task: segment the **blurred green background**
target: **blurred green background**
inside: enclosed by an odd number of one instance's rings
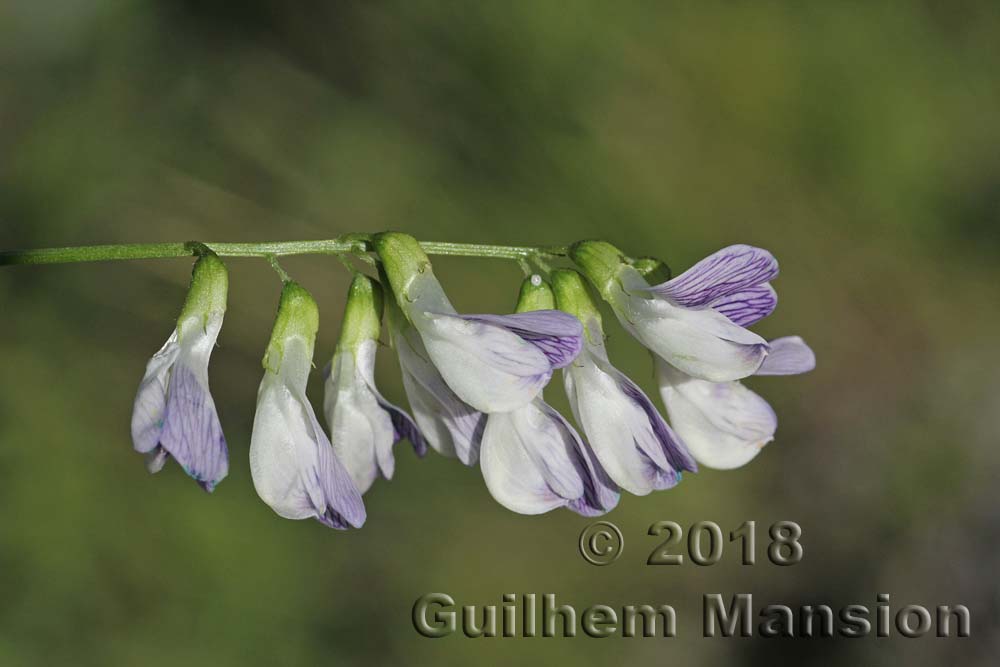
[[[364,530],[344,533],[279,518],[255,497],[246,459],[260,364],[281,285],[263,260],[232,259],[229,313],[212,366],[213,390],[231,448],[231,475],[210,497],[173,466],[150,478],[128,440],[131,403],[146,361],[169,334],[183,298],[191,262],[172,260],[1,269],[0,666],[24,665],[611,664],[772,664],[776,657],[808,664],[990,664],[1000,650],[998,473],[1000,185],[1000,10],[995,2],[914,3],[528,3],[77,0],[0,3],[0,249],[117,242],[307,239],[392,228],[429,240],[551,245],[600,236],[635,254],[658,254],[678,271],[721,246],[739,242],[767,246],[781,261],[780,308],[758,328],[767,337],[799,333],[816,349],[820,367],[809,376],[752,380],[780,414],[778,438],[746,469],[690,475],[674,490],[642,498],[627,496],[609,517],[625,534],[625,555],[611,567],[593,568],[577,554],[576,538],[588,521],[562,510],[543,517],[519,517],[491,501],[478,471],[433,454],[421,461],[400,445],[396,479],[372,488]],[[411,628],[410,609],[418,595],[447,591],[461,604],[499,604],[502,593],[552,593],[571,604],[672,603],[680,614],[677,639],[423,639]],[[965,604],[973,611],[971,639],[750,640],[701,638],[701,594],[754,592],[756,604],[875,604],[875,593],[891,593],[893,604]],[[649,523],[715,520],[727,531],[746,521],[797,520],[804,529],[805,560],[795,567],[741,566],[732,548],[715,567],[646,567]],[[436,269],[461,310],[510,311],[521,274],[515,264],[497,260],[441,259]],[[284,263],[322,304],[317,366],[333,351],[348,275],[333,258],[309,257]],[[617,327],[609,327],[612,359],[652,391],[649,357]],[[380,358],[379,381],[390,398],[404,400],[392,353]],[[558,382],[547,396],[565,408]]]

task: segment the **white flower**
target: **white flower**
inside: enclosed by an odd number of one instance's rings
[[[312,363],[314,342],[318,324],[318,308],[308,292],[295,283],[287,282],[283,290],[277,318],[264,362],[265,374],[259,389],[250,450],[250,466],[255,488],[260,498],[282,517],[293,519],[314,518],[328,526],[340,529],[363,526],[366,515],[361,495],[343,464],[339,461],[306,396],[306,386]]]
[[[590,298],[580,275],[571,270],[556,270],[552,276],[558,306],[580,318],[586,328],[586,339],[583,351],[564,371],[565,388],[575,417],[605,471],[616,484],[633,494],[645,495],[655,490],[670,488],[679,482],[683,470],[693,471],[697,468],[682,442],[676,436],[641,389],[610,363],[604,346],[600,315]]]
[[[714,383],[689,376],[660,359],[656,359],[656,372],[662,398],[672,425],[699,463],[715,469],[731,469],[744,465],[754,458],[768,442],[772,441],[777,427],[777,417],[768,403],[756,393],[736,381]],[[756,375],[784,375],[808,372],[815,367],[815,355],[800,337],[795,336],[771,340],[771,352]]]
[[[357,275],[351,284],[340,337],[325,383],[324,411],[330,431],[330,440],[339,458],[346,467],[359,490],[365,494],[379,474],[386,479],[392,479],[395,464],[392,448],[402,438],[409,439],[420,456],[426,452],[426,445],[415,423],[404,411],[384,399],[375,386],[374,372],[382,308],[381,291],[377,283],[362,275]]]

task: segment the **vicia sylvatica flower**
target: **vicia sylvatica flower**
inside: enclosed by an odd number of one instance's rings
[[[417,424],[424,439],[440,454],[451,457],[457,457],[463,464],[471,466],[477,463],[487,415],[467,404],[450,388],[431,360],[417,330],[401,311],[395,299],[386,299],[386,317],[392,345],[396,349],[401,368],[403,385]]]
[[[731,469],[744,465],[754,458],[773,437],[777,427],[777,418],[771,406],[760,396],[737,381],[714,383],[689,376],[661,359],[655,359],[656,372],[662,398],[672,425],[700,464],[717,469]],[[771,341],[769,354],[755,375],[787,375],[807,372],[815,368],[815,355],[800,337],[792,336]]]
[[[619,498],[618,490],[601,466],[590,447],[564,417],[545,402],[540,393],[531,402],[510,412],[489,414],[482,442],[481,467],[487,487],[495,499],[510,510],[524,514],[539,514],[564,506],[584,516],[600,515],[614,508]],[[518,313],[553,309],[555,304],[551,288],[536,274],[523,283],[517,307]]]
[[[682,471],[696,471],[696,465],[683,443],[674,433],[646,395],[638,386],[610,363],[605,347],[601,317],[581,275],[571,270],[555,270],[551,277],[558,307],[578,318],[584,324],[585,342],[582,352],[564,371],[565,386],[574,415],[601,464],[612,480],[622,488],[636,495],[645,495],[655,490],[670,488],[679,482]]]
[[[434,274],[429,260],[415,238],[399,233],[383,233],[375,236],[373,242],[399,306],[418,333],[429,360],[438,370],[446,383],[463,402],[482,412],[506,412],[528,404],[548,382],[554,369],[564,367],[578,354],[581,344],[580,323],[563,313],[550,310],[504,316],[494,315],[460,315],[451,304]]]
[[[228,452],[215,405],[209,390],[208,365],[223,323],[227,299],[228,279],[225,265],[217,256],[206,249],[194,266],[190,288],[175,329],[162,347],[149,361],[134,402],[131,425],[134,448],[147,456],[147,467],[152,472],[159,472],[170,457],[174,460],[209,493],[228,473]]]
[[[567,246],[510,246],[418,241],[404,233],[346,234],[329,240],[215,244],[215,251],[198,242],[118,245],[0,252],[0,265],[198,256],[188,295],[173,333],[149,362],[135,400],[131,428],[134,448],[147,456],[147,468],[156,473],[172,457],[208,492],[228,474],[228,454],[208,380],[208,366],[225,314],[229,278],[218,255],[266,258],[285,283],[266,355],[250,446],[250,467],[256,492],[280,516],[295,519],[313,518],[336,529],[361,526],[367,518],[362,497],[379,477],[392,478],[395,465],[393,446],[406,437],[421,456],[429,446],[470,466],[479,463],[490,493],[508,509],[531,515],[562,507],[587,516],[602,514],[617,505],[620,488],[639,496],[677,484],[683,472],[696,470],[696,461],[713,468],[733,468],[747,463],[773,438],[778,420],[766,401],[738,381],[753,375],[788,375],[812,370],[816,358],[800,337],[787,337],[768,342],[747,328],[772,312],[778,299],[771,283],[779,269],[769,252],[743,244],[725,247],[674,278],[665,264],[652,257],[630,259],[605,241],[583,241]],[[581,271],[558,269],[551,272],[551,286],[537,275],[526,280],[514,315],[458,314],[435,276],[427,253],[516,260],[524,267],[569,257]],[[306,394],[318,325],[318,308],[307,291],[289,279],[276,257],[294,254],[336,254],[354,273],[337,349],[326,373],[324,407],[330,437],[319,424]],[[670,426],[644,392],[608,361],[601,318],[586,281],[608,302],[623,327],[652,353]],[[386,401],[375,386],[374,370],[383,307],[413,417]],[[545,401],[542,392],[556,369],[562,369],[566,392],[580,432]],[[351,256],[378,267],[379,281],[356,274]]]
[[[426,445],[414,421],[401,409],[386,400],[375,387],[374,373],[383,306],[382,292],[379,283],[358,273],[350,286],[339,339],[325,382],[324,412],[330,431],[330,440],[340,460],[347,469],[359,491],[365,494],[379,475],[386,479],[392,479],[395,464],[392,448],[402,438],[408,439],[421,457],[426,451]]]
[[[602,241],[584,241],[573,245],[570,251],[571,257],[612,308],[623,327],[655,354],[688,375],[716,382],[735,380],[752,375],[761,365],[768,352],[767,341],[743,327],[774,308],[774,293],[767,282],[777,274],[777,264],[767,251],[747,246],[731,246],[700,262],[681,276],[652,287],[614,246]]]
[[[363,526],[366,515],[361,495],[350,474],[338,457],[318,421],[306,394],[306,385],[311,368],[318,325],[318,309],[311,295],[297,283],[287,281],[284,286],[272,334],[263,362],[265,372],[259,390],[250,448],[250,466],[254,485],[260,498],[282,517],[293,519],[313,518],[330,527],[341,529]]]

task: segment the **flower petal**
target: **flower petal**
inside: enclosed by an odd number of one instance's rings
[[[777,306],[777,294],[768,282],[727,296],[712,302],[711,307],[724,315],[736,324],[745,327],[749,327],[772,313]]]
[[[414,320],[429,357],[447,384],[462,401],[483,412],[506,412],[527,404],[539,393],[551,377],[552,365],[547,356],[535,345],[526,341],[503,326],[452,315],[425,313],[424,317]]]
[[[411,328],[402,333],[393,331],[393,341],[399,357],[404,387],[416,421],[423,436],[436,451],[447,456],[456,456],[466,465],[474,465],[478,459],[480,445],[486,423],[486,415],[463,402],[451,389],[431,362],[417,332]]]
[[[623,326],[645,346],[663,359],[692,376],[718,382],[739,379],[753,374],[760,366],[768,352],[768,345],[763,338],[731,321],[723,315],[711,309],[696,310],[676,306],[661,298],[643,298],[633,295],[621,301],[615,312]]]
[[[564,312],[556,310],[537,310],[508,315],[461,315],[463,319],[481,322],[505,328],[539,348],[546,356],[554,368],[561,368],[569,364],[580,352],[583,342],[583,330],[581,322],[575,317]]]
[[[800,336],[789,336],[770,341],[770,351],[764,362],[758,370],[756,375],[791,375],[805,373],[814,369],[816,365],[815,354]]]
[[[681,464],[678,468],[693,469],[693,464],[676,438],[642,391],[609,363],[600,351],[592,351],[589,343],[576,362],[563,372],[566,388],[574,414],[602,466],[613,481],[624,489],[636,495],[645,495],[654,490],[672,487],[680,480],[679,472],[671,464],[671,459]]]
[[[337,529],[360,528],[366,521],[366,512],[361,494],[355,485],[348,471],[338,459],[330,443],[318,422],[312,409],[308,407],[313,432],[316,438],[317,457],[316,466],[316,479],[323,493],[323,502],[314,504],[317,513],[316,519],[327,526]]]
[[[166,403],[167,389],[171,368],[179,356],[180,348],[176,342],[177,334],[175,330],[163,346],[149,361],[134,402],[131,424],[131,432],[134,449],[142,453],[152,452],[157,448],[162,430]]]
[[[169,384],[162,431],[158,443],[181,465],[185,472],[210,492],[228,474],[228,451],[214,402],[207,388],[207,368],[191,368],[186,359],[183,355],[174,365]]]
[[[563,506],[587,516],[602,514],[614,507],[618,499],[617,491],[607,477],[596,473],[592,454],[566,420],[540,398],[536,398],[530,405],[508,413],[500,413],[489,416],[483,440],[481,465],[488,488],[496,500],[509,509],[524,514],[538,514]]]
[[[753,459],[766,444],[772,440],[777,426],[776,415],[765,400],[738,382],[713,383],[688,376],[657,358],[656,367],[661,394],[672,425],[699,463],[711,468],[728,469],[739,467]]]
[[[769,251],[746,245],[732,245],[705,258],[680,275],[664,283],[649,288],[654,292],[678,305],[689,307],[705,306],[716,300],[756,286],[774,279],[778,273],[778,263]]]
[[[332,363],[332,371],[324,383],[324,413],[329,428],[330,440],[338,458],[348,470],[358,490],[365,494],[380,474],[390,480],[395,469],[392,449],[396,439],[391,417],[380,405],[365,376],[367,371],[372,372],[374,367],[374,349],[376,342],[372,340],[356,351],[338,348]]]
[[[310,404],[298,391],[289,387],[281,376],[268,371],[261,385],[251,440],[250,463],[254,486],[262,500],[281,516],[290,519],[314,518],[333,528],[361,527],[365,520],[365,510],[361,496],[345,467],[339,462],[328,439],[316,420]]]

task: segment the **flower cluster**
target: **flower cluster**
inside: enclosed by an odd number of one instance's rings
[[[421,457],[429,447],[468,466],[479,464],[488,490],[501,505],[521,514],[540,514],[562,506],[584,516],[600,515],[616,507],[622,489],[637,496],[672,487],[699,465],[730,469],[746,464],[773,438],[777,419],[766,401],[739,382],[749,376],[803,373],[816,365],[811,349],[797,336],[766,341],[747,329],[775,309],[777,263],[767,251],[748,246],[731,246],[713,254],[675,278],[651,286],[646,277],[656,265],[629,260],[616,248],[602,241],[583,241],[568,248],[575,268],[560,268],[524,279],[513,315],[461,314],[452,306],[418,241],[403,233],[382,233],[372,238],[369,249],[375,253],[378,277],[356,274],[349,290],[339,341],[325,371],[324,430],[306,394],[320,316],[315,300],[302,286],[286,278],[266,355],[250,446],[250,468],[257,493],[278,515],[292,519],[313,518],[333,528],[361,527],[367,517],[362,497],[378,478],[393,478],[395,443],[407,439]],[[208,492],[227,475],[229,454],[208,384],[208,365],[225,313],[228,280],[224,263],[206,247],[195,265],[190,289],[174,332],[150,361],[136,397],[132,421],[133,443],[154,473],[172,458]],[[645,392],[610,362],[595,292],[608,303],[622,326],[651,352],[667,421]],[[413,416],[385,399],[375,385],[374,370],[384,316]],[[556,370],[560,370],[576,426],[545,401],[543,392]]]

